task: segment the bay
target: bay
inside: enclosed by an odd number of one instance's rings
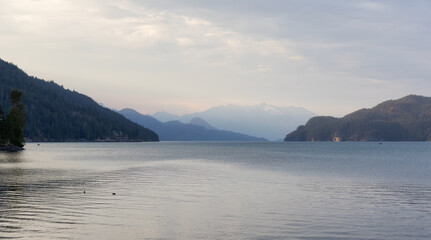
[[[162,142],[158,143],[51,143],[27,143],[25,151],[17,153],[0,153],[0,239],[428,239],[431,234],[431,143],[426,142],[402,143],[311,143],[307,142],[273,143],[200,142]]]

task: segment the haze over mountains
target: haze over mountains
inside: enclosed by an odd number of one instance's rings
[[[304,122],[314,114],[304,109],[291,107],[283,108],[264,104],[248,107],[244,107],[231,105],[212,108],[204,112],[189,114],[180,117],[166,114],[164,120],[174,120],[163,123],[152,117],[140,114],[130,109],[121,110],[121,114],[137,123],[133,123],[119,114],[98,104],[89,97],[76,92],[68,90],[51,81],[46,81],[29,76],[15,65],[0,60],[0,102],[4,111],[8,112],[7,105],[9,93],[12,89],[17,89],[23,92],[23,99],[27,112],[27,120],[24,131],[27,140],[36,141],[158,141],[158,136],[151,129],[160,134],[161,140],[172,141],[267,141],[265,137],[272,140],[281,139],[281,131],[289,131],[295,126]],[[159,117],[164,114],[158,113]]]
[[[158,141],[159,139],[167,141],[255,141],[278,140],[287,132],[292,132],[285,137],[285,141],[431,141],[431,97],[411,95],[395,100],[386,101],[370,109],[362,109],[347,115],[343,118],[325,117],[313,117],[315,114],[303,108],[289,107],[278,107],[266,104],[251,106],[239,106],[231,105],[215,107],[202,112],[188,114],[181,116],[160,112],[150,116],[141,114],[131,109],[123,109],[120,114],[99,105],[89,97],[74,91],[68,90],[51,81],[47,81],[29,76],[16,66],[0,59],[0,104],[4,112],[8,112],[10,90],[16,89],[23,92],[23,100],[26,110],[26,122],[24,133],[26,139],[34,141]]]
[[[164,112],[159,112],[152,115],[153,117],[162,122],[173,121],[175,120],[184,123],[188,123],[196,117],[204,120],[214,127],[220,129],[237,132],[249,135],[265,138],[272,141],[285,138],[283,133],[293,131],[299,125],[303,124],[316,114],[304,108],[296,107],[283,107],[275,106],[263,103],[263,104],[251,106],[245,106],[229,105],[214,107],[202,112],[193,113],[180,116]]]
[[[124,109],[119,111],[119,113],[134,122],[151,129],[159,135],[161,141],[266,141],[266,139],[251,136],[230,131],[217,130],[202,119],[196,117],[191,120],[191,123],[183,123],[176,121],[161,122],[151,116],[142,114],[132,109]]]

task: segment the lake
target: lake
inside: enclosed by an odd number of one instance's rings
[[[51,143],[27,143],[25,151],[17,153],[0,153],[0,239],[225,239],[389,239],[431,239],[431,142],[401,143],[313,143],[309,142],[269,143],[203,142],[161,142],[157,143]]]

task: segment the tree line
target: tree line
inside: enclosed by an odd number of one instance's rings
[[[24,106],[21,102],[22,96],[22,92],[16,90],[12,90],[10,94],[10,104],[11,104],[9,112],[7,115],[5,115],[0,105],[0,146],[4,146],[13,145],[20,147],[24,147],[24,133],[25,115],[25,111]]]

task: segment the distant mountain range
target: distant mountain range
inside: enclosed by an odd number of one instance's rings
[[[204,120],[198,117],[196,117],[190,120],[190,124],[191,124],[203,127],[210,130],[217,130],[217,129]]]
[[[251,136],[230,131],[218,130],[202,119],[197,117],[192,118],[189,123],[183,123],[179,121],[175,121],[161,122],[151,116],[142,114],[132,109],[123,109],[118,112],[132,121],[155,131],[159,136],[161,141],[268,141],[265,139]]]
[[[0,59],[0,105],[5,113],[8,111],[10,90],[17,89],[23,93],[23,103],[26,109],[26,122],[24,130],[24,136],[29,141],[158,141],[158,137],[156,133],[137,124],[132,122],[121,115],[98,104],[89,97],[74,91],[67,90],[53,82],[44,81],[44,80],[29,76],[15,65],[6,62]]]
[[[395,100],[386,101],[370,109],[362,109],[347,115],[341,118],[327,117],[315,117],[311,119],[303,126],[299,126],[296,131],[292,132],[285,137],[285,141],[431,141],[431,97],[426,97],[414,95],[408,95],[408,96]]]
[[[283,139],[284,135],[280,132],[289,132],[294,130],[299,125],[304,123],[316,114],[303,108],[295,107],[280,107],[267,104],[263,104],[252,106],[242,106],[230,105],[214,107],[202,112],[200,112],[179,116],[165,112],[158,112],[151,116],[162,122],[173,121],[179,121],[183,123],[188,123],[195,118],[203,119],[215,128],[220,129],[237,132],[249,135],[261,137],[271,140],[276,140]]]

